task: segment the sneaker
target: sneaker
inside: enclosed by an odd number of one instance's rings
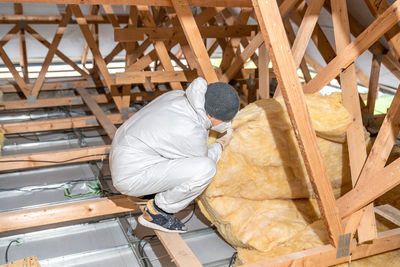
[[[138,219],[140,224],[146,227],[165,232],[172,232],[183,233],[187,232],[187,227],[177,218],[173,214],[169,214],[161,211],[157,209],[154,205],[154,198],[153,200],[148,201],[146,207],[143,212],[143,213]]]

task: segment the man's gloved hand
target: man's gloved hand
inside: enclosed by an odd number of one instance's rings
[[[216,143],[219,143],[222,147],[222,149],[226,149],[225,148],[230,142],[232,138],[232,135],[233,131],[230,127],[225,134],[221,137],[216,140]]]

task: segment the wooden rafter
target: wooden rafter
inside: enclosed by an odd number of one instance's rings
[[[341,53],[339,54],[319,73],[308,83],[304,87],[304,91],[307,93],[317,92],[340,73],[341,69],[347,68],[359,56],[383,35],[387,31],[397,23],[400,16],[400,1],[397,0],[366,29],[353,41],[343,49]]]
[[[346,108],[352,118],[352,122],[347,129],[347,141],[349,156],[351,175],[353,187],[355,186],[367,156],[363,125],[362,121],[355,70],[355,65],[354,63],[345,70],[341,72],[340,77],[342,92],[342,99],[344,107]],[[336,49],[337,53],[340,53],[350,42],[350,31],[346,0],[333,0],[331,1]],[[366,209],[358,227],[359,242],[363,242],[377,238],[377,233],[374,209],[373,204],[370,204]]]
[[[96,4],[121,5],[137,5],[160,6],[172,6],[171,0],[3,0],[3,2],[24,3],[39,3],[62,4],[87,4],[92,5]],[[224,0],[189,0],[189,6],[212,7],[252,7],[251,1],[247,0],[232,0],[228,1]]]
[[[26,46],[25,34],[25,30],[26,22],[20,22],[19,44],[20,58],[20,63],[21,69],[25,83],[29,84],[29,79],[28,64]],[[14,13],[17,15],[22,15],[23,13],[23,5],[21,4],[16,4],[18,3],[14,4]]]
[[[67,6],[66,13],[63,15],[63,19],[61,20],[49,49],[47,54],[42,65],[39,75],[34,84],[33,88],[31,92],[31,95],[37,97],[42,86],[44,82],[46,73],[47,73],[49,67],[56,52],[58,46],[66,29],[68,23],[71,16],[72,16],[72,12],[70,8],[68,7]]]
[[[256,15],[264,38],[268,45],[268,50],[285,102],[291,121],[309,177],[313,184],[315,193],[319,195],[317,198],[322,217],[328,229],[329,236],[332,243],[337,247],[338,238],[343,232],[342,224],[331,186],[327,175],[325,166],[318,147],[315,132],[312,126],[310,116],[306,107],[305,100],[299,80],[298,80],[296,68],[291,52],[277,4],[272,0],[253,0]]]
[[[168,52],[168,50],[164,42],[160,41],[154,41],[153,45],[158,56],[164,69],[167,71],[172,71],[174,70]],[[145,26],[154,27],[156,26],[156,24],[153,17],[150,12],[147,6],[138,6],[138,8],[142,17],[142,20],[145,25]],[[178,89],[182,90],[183,89],[180,83],[178,82],[171,82],[170,85],[172,89]]]
[[[77,87],[76,90],[82,98],[85,103],[89,108],[96,118],[99,123],[103,128],[108,136],[112,139],[113,139],[117,130],[113,123],[107,116],[96,102],[85,89],[81,87]]]
[[[392,188],[399,183],[399,160],[397,160],[385,167],[388,158],[400,129],[399,120],[400,122],[400,90],[397,90],[396,94],[393,100],[369,155],[364,165],[355,187],[349,192],[337,200],[338,206],[342,217],[346,217],[361,208],[370,203],[378,197]],[[371,187],[370,184],[374,184],[378,186]],[[366,192],[360,191],[364,189]]]
[[[219,81],[212,65],[206,49],[202,41],[200,33],[195,20],[193,17],[192,13],[186,0],[172,0],[173,5],[188,42],[193,52],[196,56],[198,64],[202,71],[204,76],[208,83],[211,83]]]
[[[43,152],[28,154],[5,156],[0,157],[0,171],[4,171],[28,168],[33,168],[37,167],[50,166],[64,164],[79,162],[83,162],[93,160],[99,160],[107,158],[107,156],[110,146],[106,145],[107,146],[102,146],[82,148],[59,151]]]
[[[84,67],[85,66],[87,62],[88,53],[89,51],[89,47],[86,41],[85,44],[82,54],[81,58],[81,62]],[[96,5],[91,5],[90,7],[89,14],[92,15],[96,15],[98,13],[99,9],[100,8]],[[94,24],[93,24],[89,26],[90,31],[93,33],[94,31]]]
[[[63,53],[60,50],[56,49],[55,52],[56,55],[75,70],[82,75],[83,78],[89,79],[90,77],[87,72],[86,72],[79,67],[76,63],[69,58]],[[51,45],[45,38],[28,25],[26,28],[26,32],[28,33],[38,41],[46,47],[50,49]],[[43,89],[43,84],[41,89],[42,91]]]
[[[114,81],[111,76],[108,70],[105,62],[101,55],[97,44],[89,28],[86,20],[82,13],[81,9],[80,9],[79,5],[70,5],[71,10],[75,16],[83,35],[84,36],[93,55],[94,59],[99,71],[103,77],[106,85],[110,91],[115,104],[121,112],[122,106],[122,99],[120,94],[113,85]]]
[[[113,215],[129,212],[136,211],[137,207],[135,203],[131,202],[126,196],[114,196],[112,197],[96,199],[49,206],[44,208],[43,207],[11,212],[4,212],[0,214],[0,232],[8,232],[30,228],[75,221],[85,219],[93,219],[100,216]]]

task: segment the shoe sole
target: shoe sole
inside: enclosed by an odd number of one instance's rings
[[[138,222],[142,225],[146,227],[150,228],[164,232],[179,233],[185,233],[188,231],[182,230],[171,230],[163,227],[157,224],[151,222],[143,218],[143,215],[142,215],[138,218]]]

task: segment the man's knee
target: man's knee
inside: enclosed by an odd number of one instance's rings
[[[207,157],[202,157],[201,159],[200,157],[196,163],[196,171],[199,175],[198,176],[204,179],[205,178],[207,178],[211,179],[215,176],[217,168],[216,165],[215,161]]]

